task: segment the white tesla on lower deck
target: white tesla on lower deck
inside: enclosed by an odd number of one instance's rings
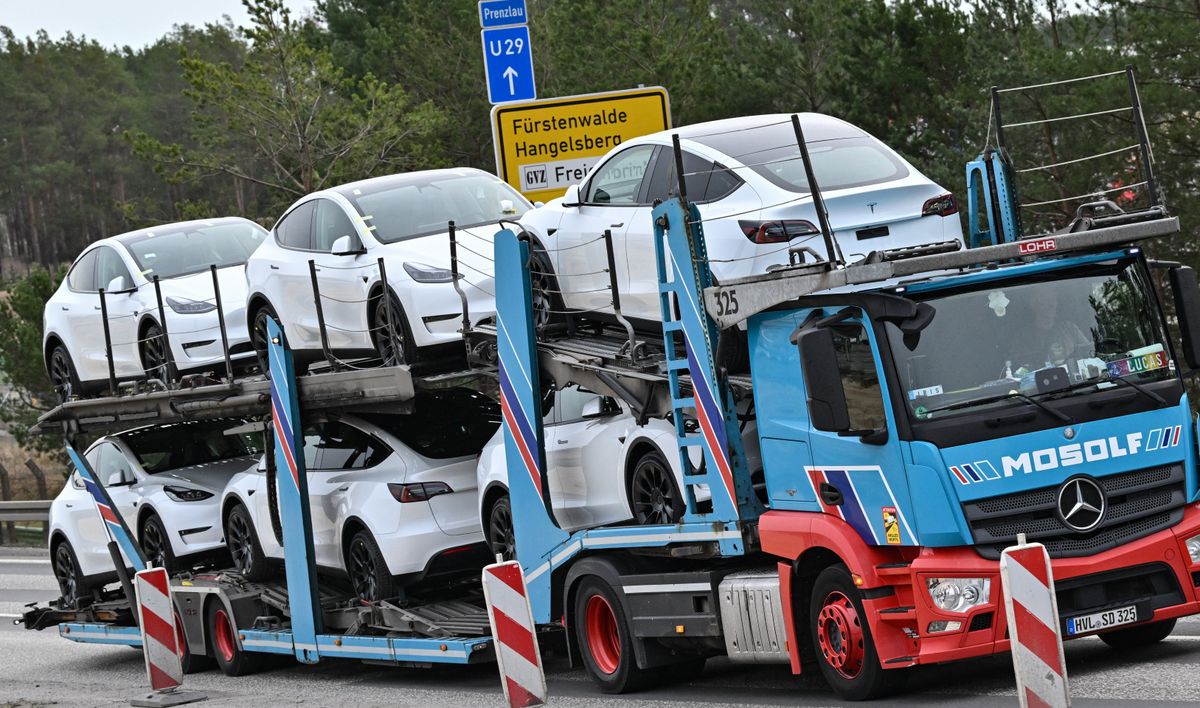
[[[43,353],[50,378],[61,399],[95,392],[108,384],[109,365],[103,313],[106,309],[113,372],[116,379],[167,378],[166,361],[172,361],[177,372],[222,371],[225,358],[210,267],[215,264],[231,356],[240,365],[254,362],[244,315],[246,288],[243,263],[266,238],[266,230],[249,220],[233,217],[176,223],[148,228],[97,241],[83,251],[44,308]],[[164,308],[161,319],[152,278],[158,276]],[[103,311],[99,290],[105,290]]]
[[[687,196],[700,210],[713,275],[723,282],[787,265],[791,247],[808,246],[823,257],[827,255],[803,162],[789,114],[740,117],[686,126],[625,141],[598,161],[580,184],[568,187],[565,195],[527,213],[519,221],[545,249],[542,265],[554,278],[540,280],[535,271],[535,305],[552,309],[555,304],[582,311],[612,312],[609,274],[596,264],[606,264],[605,243],[597,237],[611,230],[623,314],[650,322],[661,320],[651,214],[654,204],[679,192],[671,136],[679,135]],[[962,233],[955,196],[922,174],[887,145],[845,121],[821,114],[805,113],[799,116],[836,242],[849,262],[871,253],[934,243],[962,243]]]
[[[305,422],[303,436],[316,566],[348,577],[358,597],[371,600],[394,598],[419,581],[475,573],[490,560],[475,511],[475,465],[480,450],[498,425],[499,409],[493,401],[475,392],[458,389],[417,395],[412,414],[382,413],[311,416]],[[267,461],[231,479],[223,494],[222,515],[225,537],[236,568],[249,580],[269,579],[285,554],[268,488]]]
[[[626,403],[571,385],[553,391],[544,420],[547,474],[554,515],[559,526],[568,531],[631,522],[641,525],[676,523],[685,512],[681,462],[677,451],[675,424],[663,418],[650,418],[641,426]],[[503,433],[500,429],[486,445],[479,461],[477,476],[479,517],[492,552],[512,559],[515,550]],[[743,432],[747,461],[757,485],[761,480],[761,465],[756,438],[756,429],[751,423]],[[696,488],[697,503],[709,500],[707,488]],[[693,464],[700,464],[700,449],[694,447]]]
[[[462,353],[463,306],[452,274],[448,222],[455,222],[460,266],[458,285],[466,295],[471,326],[495,316],[495,293],[492,239],[500,219],[516,219],[532,206],[523,196],[494,176],[477,169],[455,168],[378,177],[312,193],[297,201],[276,223],[271,236],[247,263],[247,320],[260,358],[266,355],[266,318],[273,317],[282,324],[287,342],[301,368],[323,356],[322,325],[330,353],[340,358],[380,358],[386,363],[413,363],[442,346],[456,354]],[[391,301],[381,296],[385,289],[377,263],[383,257]],[[389,304],[393,315],[394,339],[386,323]],[[315,274],[321,307],[319,314],[313,284]]]
[[[137,540],[148,562],[173,572],[190,569],[196,562],[223,560],[225,548],[220,521],[220,494],[234,474],[254,466],[261,453],[260,435],[226,435],[227,430],[242,423],[236,420],[217,420],[142,427],[101,438],[89,447],[84,457],[106,489],[116,509]],[[86,598],[92,590],[116,580],[116,571],[107,549],[108,538],[91,495],[75,471],[51,506],[49,518],[49,548],[55,574],[65,599]]]

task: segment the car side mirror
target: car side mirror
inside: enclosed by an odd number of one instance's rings
[[[800,331],[796,334],[795,342],[799,350],[803,378],[807,395],[807,405],[813,427],[819,430],[842,433],[850,430],[849,412],[832,333],[828,328],[817,327]]]
[[[580,187],[577,183],[572,185],[568,186],[562,199],[562,207],[579,207],[581,204],[580,191]]]
[[[105,289],[106,293],[118,293],[126,291],[132,292],[125,276],[119,275],[110,280]]]
[[[132,480],[126,480],[122,472],[115,472],[110,475],[106,484],[107,487],[117,487],[132,485]]]
[[[1190,369],[1200,369],[1200,287],[1198,283],[1196,271],[1189,266],[1173,267],[1169,272],[1169,278],[1175,302],[1175,306],[1181,332],[1184,358]]]
[[[366,252],[365,249],[355,236],[345,235],[335,240],[331,248],[331,254],[335,256],[349,256],[360,255]]]
[[[597,397],[585,402],[583,407],[581,417],[585,419],[609,417],[619,412],[619,408],[612,399],[605,397]]]

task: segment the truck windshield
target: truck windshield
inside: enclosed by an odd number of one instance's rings
[[[1135,261],[1125,260],[1064,272],[1053,272],[1011,281],[992,282],[970,289],[916,296],[936,308],[934,319],[915,342],[888,324],[889,338],[907,405],[917,420],[955,415],[977,406],[1008,405],[1024,396],[1085,394],[1097,387],[1116,386],[1115,379],[1124,379],[1138,385],[1171,377],[1175,368],[1147,274]]]

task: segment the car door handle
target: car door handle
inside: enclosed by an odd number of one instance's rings
[[[610,224],[610,228],[619,228],[623,226],[625,224],[622,222],[618,223]]]
[[[349,484],[346,486],[341,487],[336,491],[343,492],[348,491],[350,488]]]
[[[61,309],[63,311],[69,311],[70,308],[65,306],[62,306]]]
[[[68,508],[73,508],[73,504],[69,503],[64,503],[64,506]]]
[[[278,270],[280,269],[279,266],[273,264],[268,267],[273,270]]]
[[[557,440],[556,443],[562,445],[564,445],[568,443],[568,440]]]

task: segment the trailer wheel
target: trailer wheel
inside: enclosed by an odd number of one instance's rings
[[[206,626],[213,655],[222,672],[228,676],[242,676],[256,671],[259,667],[259,657],[247,653],[240,646],[236,635],[238,630],[232,618],[218,599],[212,597],[206,605]]]
[[[353,535],[347,551],[346,568],[356,595],[362,600],[377,601],[395,597],[397,593],[393,577],[379,548],[369,531],[362,529]]]
[[[818,664],[828,684],[842,698],[848,700],[868,700],[892,694],[901,687],[907,673],[900,669],[884,670],[880,664],[861,600],[861,595],[855,586],[847,568],[840,563],[824,569],[814,582],[810,605],[809,621],[812,643],[816,650]]]
[[[211,659],[207,656],[193,654],[190,650],[183,627],[183,623],[178,611],[174,611],[174,617],[177,648],[177,653],[180,659],[183,674],[191,674],[206,670],[211,666]]]
[[[258,582],[267,579],[272,575],[267,560],[259,542],[256,530],[247,509],[239,503],[232,507],[225,521],[225,534],[226,544],[236,569],[246,580]]]
[[[1177,620],[1172,618],[1133,627],[1116,630],[1098,635],[1103,642],[1114,649],[1121,650],[1134,649],[1151,645],[1163,640],[1173,632]]]
[[[574,624],[577,640],[588,673],[604,693],[623,693],[636,690],[645,684],[650,672],[637,666],[632,639],[623,609],[615,592],[603,579],[588,575],[582,582],[574,604]]]

